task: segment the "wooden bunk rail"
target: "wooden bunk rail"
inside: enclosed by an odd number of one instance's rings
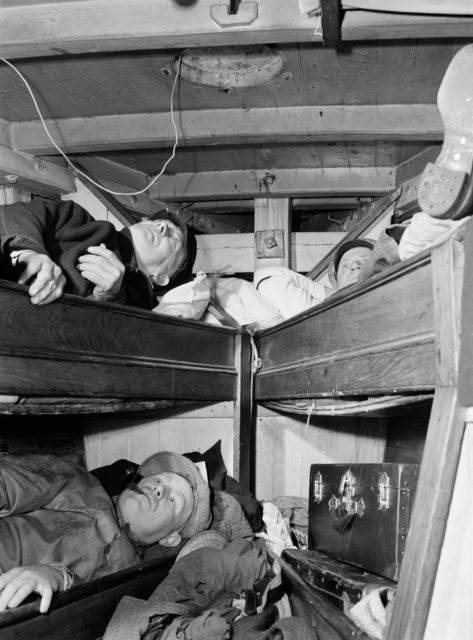
[[[436,363],[431,255],[426,252],[348,290],[336,294],[323,303],[277,326],[259,333],[254,337],[263,366],[255,375],[255,399],[260,402],[268,400],[372,395],[432,391],[436,382]]]
[[[122,597],[126,595],[138,598],[147,599],[158,585],[167,575],[174,561],[176,552],[163,553],[161,559],[153,561],[75,586],[67,591],[55,595],[48,615],[39,614],[39,600],[34,598],[16,609],[8,610],[0,614],[0,637],[4,640],[14,640],[20,638],[46,638],[50,640],[95,640],[102,637],[108,622]]]
[[[235,361],[235,346],[238,335],[235,330],[157,314],[124,306],[101,303],[66,295],[52,304],[40,307],[32,305],[24,287],[0,280],[0,393],[33,396],[63,396],[220,401],[236,399],[238,373]]]

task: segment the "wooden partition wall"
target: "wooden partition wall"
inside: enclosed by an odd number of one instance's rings
[[[469,220],[454,236],[432,250],[389,270],[366,283],[359,283],[341,296],[337,295],[315,308],[256,336],[255,341],[262,364],[255,376],[255,401],[378,396],[386,394],[417,394],[434,390],[434,395],[412,517],[392,617],[387,636],[388,640],[420,640],[424,636],[452,499],[465,426],[467,408],[473,404],[471,379],[472,325],[473,221]]]

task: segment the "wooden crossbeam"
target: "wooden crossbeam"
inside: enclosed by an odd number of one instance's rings
[[[268,170],[254,170],[189,173],[170,175],[163,175],[160,179],[150,190],[151,197],[157,200],[172,202],[235,198],[242,198],[355,195],[366,196],[383,195],[394,188],[394,171],[388,167],[368,168],[353,168],[279,169],[270,172],[274,179],[270,186],[266,180]]]
[[[473,17],[457,16],[422,15],[356,10],[345,11],[342,27],[342,41],[397,39],[448,38],[471,38],[473,27]]]
[[[78,173],[77,176],[78,180],[83,183],[90,192],[126,227],[132,225],[137,221],[130,211],[111,194],[104,190],[99,188],[92,182],[88,180],[86,176],[92,177],[85,167],[75,162],[75,166],[79,168],[82,172],[82,174]]]
[[[42,158],[35,158],[27,154],[15,151],[9,147],[0,145],[0,184],[22,190],[29,191],[42,195],[49,195],[69,193],[75,190],[73,178],[69,170],[59,165]]]
[[[175,48],[186,48],[190,46],[242,45],[284,42],[321,42],[321,36],[315,35],[316,18],[301,13],[296,4],[287,2],[257,2],[257,20],[247,26],[240,24],[241,5],[237,14],[228,14],[222,27],[212,18],[212,6],[218,4],[213,0],[200,0],[194,3],[182,2],[158,2],[154,0],[135,0],[131,3],[121,0],[95,0],[91,2],[63,2],[59,0],[48,4],[30,3],[5,7],[0,9],[0,56],[7,58],[29,58],[58,55]]]
[[[183,111],[176,115],[180,141],[180,145],[200,145],[291,142],[303,139],[313,141],[334,141],[425,140],[442,141],[444,130],[437,106],[433,104],[391,105],[370,105],[277,107],[256,109],[224,109]],[[175,134],[169,114],[157,112],[46,120],[46,124],[52,135],[68,153],[86,153],[134,148],[171,148],[174,142]],[[34,154],[57,154],[40,121],[13,122],[10,131],[13,146],[16,150]]]

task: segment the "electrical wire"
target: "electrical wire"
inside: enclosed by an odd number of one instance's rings
[[[112,195],[127,196],[134,196],[143,194],[162,176],[169,163],[174,159],[179,139],[177,127],[174,117],[173,99],[178,79],[180,75],[181,63],[181,56],[179,56],[176,74],[171,92],[170,109],[171,118],[174,129],[175,139],[171,156],[167,160],[164,164],[161,170],[151,181],[146,187],[140,190],[131,192],[114,191],[107,188],[97,182],[84,172],[75,166],[63,150],[57,145],[49,131],[39,107],[34,94],[28,82],[19,69],[6,59],[0,57],[0,60],[13,69],[21,79],[25,85],[31,97],[44,129],[50,141],[63,157],[72,169],[100,189]]]

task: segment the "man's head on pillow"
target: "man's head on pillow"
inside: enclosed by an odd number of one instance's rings
[[[371,255],[374,245],[371,241],[364,239],[356,239],[343,243],[335,253],[333,266],[336,280],[337,290],[357,282],[363,267],[368,261]]]
[[[132,534],[142,545],[150,545],[158,542],[164,546],[177,546],[182,538],[187,539],[199,532],[209,528],[211,521],[210,490],[194,463],[184,456],[170,452],[159,452],[148,457],[138,469],[138,473],[142,478],[135,488],[127,488],[119,496],[117,505],[121,518],[128,526]]]

